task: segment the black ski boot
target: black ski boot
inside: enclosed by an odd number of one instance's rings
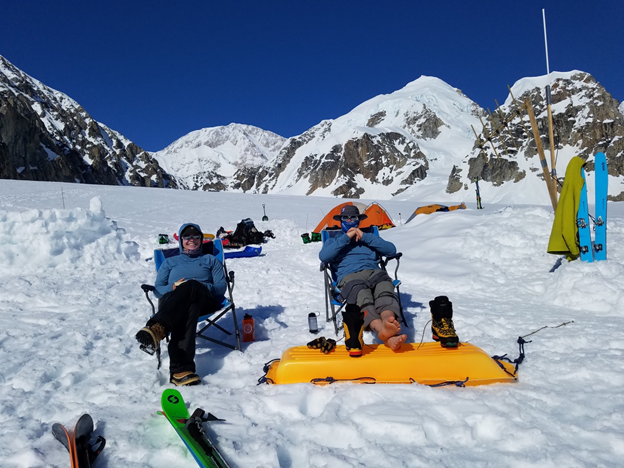
[[[446,296],[439,296],[429,302],[432,318],[432,325],[431,327],[433,340],[440,342],[443,347],[457,347],[459,342],[452,320],[453,313],[452,308],[452,304]]]
[[[361,357],[363,353],[363,341],[364,315],[359,306],[352,304],[348,304],[342,313],[343,317],[343,322],[345,333],[345,342],[346,348],[351,357]]]

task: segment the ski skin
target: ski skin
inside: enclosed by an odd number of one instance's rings
[[[581,261],[593,262],[593,250],[591,240],[587,195],[587,186],[584,168],[580,170],[584,181],[585,182],[581,191],[578,211],[577,216],[577,222],[580,250]]]
[[[606,236],[607,210],[608,180],[608,174],[606,157],[603,152],[598,152],[595,157],[595,230],[594,253],[594,259],[597,261],[606,260],[607,254]]]
[[[159,413],[165,416],[189,450],[200,467],[205,468],[229,468],[229,466],[212,442],[201,431],[189,430],[187,423],[191,417],[181,395],[177,389],[167,389],[162,393],[161,402],[162,409]]]

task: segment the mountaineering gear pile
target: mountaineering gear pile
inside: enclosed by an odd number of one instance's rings
[[[319,337],[306,344],[309,349],[320,349],[323,354],[328,354],[335,349],[337,342],[333,339],[327,339],[324,337]]]
[[[68,431],[64,426],[58,423],[53,424],[52,429],[54,437],[69,451],[72,468],[91,468],[92,464],[104,448],[107,441],[102,436],[98,436],[96,442],[92,444],[90,442],[94,427],[92,417],[88,414],[83,414],[78,421],[73,432]]]
[[[345,346],[351,357],[361,357],[363,352],[363,344],[364,314],[360,308],[360,307],[354,304],[347,304],[342,313],[343,317],[343,322],[345,334]]]
[[[453,313],[452,308],[452,304],[446,296],[439,296],[429,302],[432,318],[432,323],[431,328],[434,341],[439,341],[443,347],[458,347],[459,339],[454,328],[452,317]]]
[[[221,226],[217,232],[217,237],[222,239],[224,248],[237,248],[249,245],[250,244],[261,244],[265,242],[265,238],[276,238],[273,232],[269,230],[262,232],[258,231],[254,223],[249,217],[238,222],[235,232],[227,231]]]
[[[189,371],[185,371],[180,373],[172,374],[169,381],[177,386],[188,386],[197,385],[201,384],[201,380],[199,376],[194,373]]]
[[[166,389],[163,393],[161,399],[162,414],[166,417],[179,436],[183,441],[200,467],[205,468],[228,468],[230,467],[216,447],[203,428],[202,422],[217,421],[224,421],[217,418],[210,413],[206,413],[202,409],[198,408],[190,415],[180,392],[175,389]]]

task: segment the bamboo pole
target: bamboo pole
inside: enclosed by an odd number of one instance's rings
[[[476,138],[480,149],[482,154],[484,155],[486,162],[488,165],[489,167],[489,161],[488,157],[483,148],[483,145],[473,126],[471,124],[471,127]]]
[[[503,147],[505,154],[509,155],[508,151],[503,138],[501,128],[499,128],[496,124],[495,119],[491,112],[489,108],[487,108],[488,113],[490,117],[492,124],[495,130],[495,135],[496,133],[499,137]]]
[[[496,150],[496,149],[493,144],[492,139],[489,134],[480,116],[478,117],[483,127],[483,130],[486,137],[486,141],[488,141],[492,147],[493,150],[498,160],[499,156]]]
[[[550,85],[546,86],[547,103],[547,107],[549,126],[550,153],[551,157],[551,173],[556,185],[557,178],[556,173],[556,162],[554,146],[554,139],[553,122],[551,104],[551,92]]]
[[[550,150],[551,156],[551,173],[556,187],[557,176],[556,175],[556,161],[554,149],[554,138],[552,114],[551,103],[551,91],[550,84],[548,84],[545,89],[546,95],[549,129]],[[547,35],[545,9],[542,9],[543,18],[544,36],[546,58],[547,74],[550,75],[548,50]]]
[[[545,155],[543,146],[539,132],[539,130],[532,105],[529,99],[527,97],[525,104],[530,121],[537,148],[547,187],[553,208],[556,212],[557,202],[557,191],[556,186],[550,175],[548,168],[548,164]]]
[[[508,120],[505,118],[503,113],[498,102],[497,102],[495,98],[495,102],[497,106],[497,110],[500,114],[503,122],[503,126],[507,131],[517,151],[519,151],[519,148],[514,138],[509,129],[508,124],[513,118],[516,115],[512,115],[512,117]]]

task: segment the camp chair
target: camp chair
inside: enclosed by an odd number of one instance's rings
[[[198,329],[196,336],[203,339],[234,350],[241,350],[240,335],[232,293],[234,286],[234,271],[228,272],[225,264],[223,248],[221,239],[215,239],[212,241],[207,241],[202,244],[202,253],[213,255],[222,262],[225,274],[227,286],[226,296],[215,298],[221,307],[215,312],[211,311],[208,313],[199,317],[198,322]],[[230,311],[232,312],[236,342],[236,346],[216,339],[206,335],[205,333],[210,327],[214,327],[227,334],[232,336],[232,332],[215,323]],[[172,257],[180,254],[180,249],[178,247],[166,249],[158,249],[154,251],[154,257],[156,270],[158,270],[166,258]],[[144,284],[140,286],[144,291],[147,299],[152,307],[152,316],[156,313],[155,306],[148,294],[156,288],[152,285]]]
[[[324,274],[324,279],[326,311],[326,322],[332,321],[334,325],[336,336],[343,325],[339,325],[337,319],[338,315],[347,304],[340,296],[340,291],[337,285],[337,277],[335,268],[330,262],[321,262],[320,269]],[[394,273],[394,277],[393,284],[395,288],[399,306],[400,314],[399,320],[407,327],[407,324],[404,317],[399,288],[401,282],[397,276],[402,253],[398,252],[391,256],[380,256],[378,259],[380,268],[385,271],[387,265],[390,260],[396,260],[396,267]],[[321,230],[321,235],[323,244],[328,240],[343,232],[339,229]],[[379,236],[379,231],[377,225],[361,229],[366,232]]]

